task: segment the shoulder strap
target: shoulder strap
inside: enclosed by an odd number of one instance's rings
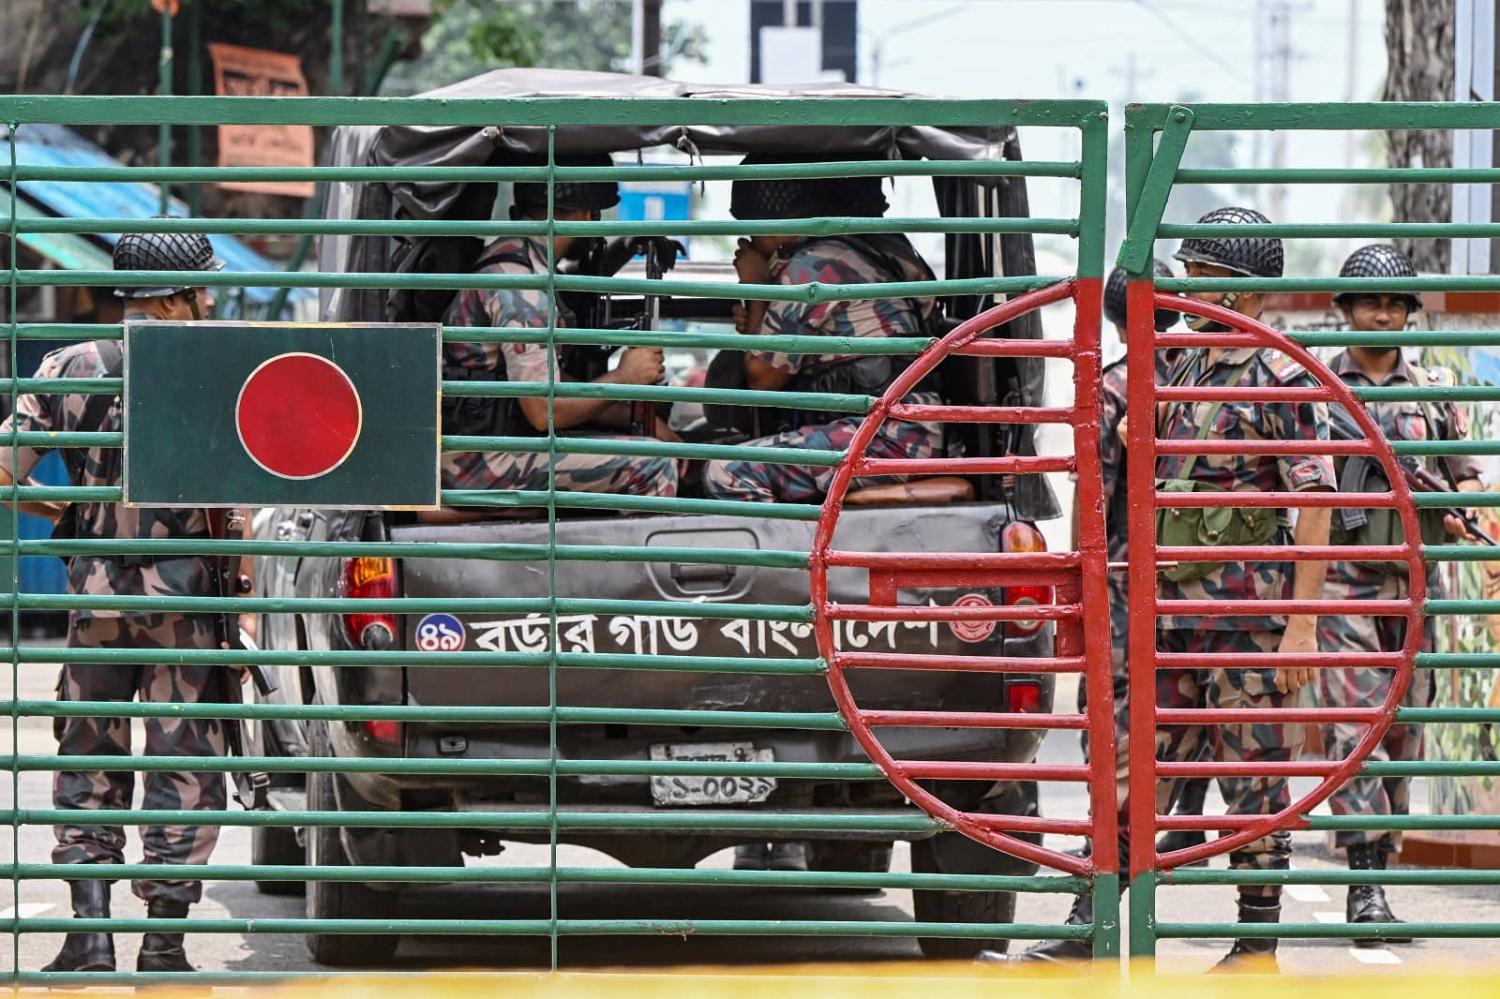
[[[76,432],[96,432],[101,429],[111,406],[121,397],[106,393],[88,394],[79,422],[75,428]],[[100,378],[119,378],[123,370],[123,349],[118,341],[110,340],[95,341],[95,346],[103,366]],[[81,474],[87,448],[66,448],[64,452],[64,460],[71,471],[75,485],[81,482]]]
[[[1199,442],[1205,440],[1215,420],[1223,405],[1223,401],[1215,401],[1210,406],[1204,419],[1198,429],[1194,439]],[[1238,366],[1226,387],[1237,388],[1257,357],[1253,353],[1248,359]],[[1178,478],[1182,480],[1190,479],[1200,455],[1192,454],[1183,468]]]

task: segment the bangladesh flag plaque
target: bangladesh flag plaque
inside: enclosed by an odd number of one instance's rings
[[[124,500],[127,505],[148,507],[301,506],[356,508],[434,508],[439,505],[441,327],[435,324],[328,324],[130,321],[125,324],[124,411]]]

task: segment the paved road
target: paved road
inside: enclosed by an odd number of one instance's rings
[[[897,890],[876,896],[716,889],[620,889],[568,885],[560,896],[563,916],[584,918],[659,917],[896,920],[912,917],[911,894]],[[559,958],[567,967],[648,966],[674,963],[771,963],[819,960],[880,961],[918,958],[911,939],[715,938],[631,938],[564,939]],[[1320,972],[1420,963],[1479,962],[1487,950],[1482,942],[1453,940],[1362,952],[1336,940],[1283,944],[1282,966],[1291,971]],[[546,941],[408,937],[402,942],[394,964],[401,969],[472,967],[545,967],[551,959]],[[549,910],[546,889],[430,887],[405,892],[403,915],[413,917],[544,918]],[[189,942],[192,956],[204,968],[270,971],[315,970],[300,939],[291,935],[202,935]],[[1397,911],[1411,920],[1492,920],[1500,889],[1405,889],[1391,892]],[[287,917],[301,915],[302,899],[261,896],[250,883],[212,883],[194,916]],[[1168,888],[1161,894],[1157,911],[1168,920],[1215,921],[1233,918],[1232,892],[1223,888]],[[1294,921],[1342,920],[1342,892],[1308,887],[1294,890],[1286,902],[1286,919]],[[1225,947],[1221,941],[1167,941],[1160,948],[1165,967],[1189,972],[1209,967]],[[23,883],[18,908],[24,916],[66,915],[66,890],[60,883]],[[1060,922],[1068,906],[1065,899],[1045,896],[1022,898],[1017,918],[1027,922]],[[1329,867],[1337,862],[1318,834],[1298,834],[1296,866]],[[1077,787],[1048,785],[1043,806],[1049,814],[1082,815],[1083,799]],[[56,950],[57,936],[23,935],[20,954],[22,969],[37,970]],[[24,720],[19,733],[20,753],[55,752],[46,720]],[[249,831],[226,828],[215,859],[227,863],[249,863]],[[46,862],[51,843],[50,829],[23,828],[19,848],[23,861]],[[22,807],[48,807],[49,777],[26,773],[19,782]],[[47,667],[31,667],[23,675],[22,696],[48,697],[51,680]],[[519,846],[488,863],[546,864],[546,847]],[[1061,762],[1078,759],[1076,737],[1060,734],[1047,742],[1045,757]],[[592,851],[565,847],[559,861],[571,865],[613,863]],[[130,918],[144,915],[138,901],[119,888],[114,914]],[[122,967],[131,964],[138,940],[123,934],[119,942]],[[15,894],[0,887],[6,916],[15,912]],[[897,868],[907,869],[910,857],[903,845],[896,853]],[[9,856],[10,836],[0,836],[0,855]],[[721,853],[707,862],[727,865],[729,857]],[[11,789],[7,780],[0,796],[8,802]],[[9,730],[0,733],[1,745],[10,745]]]

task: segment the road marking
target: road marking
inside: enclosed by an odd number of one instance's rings
[[[1322,887],[1315,885],[1287,885],[1284,890],[1294,900],[1306,903],[1323,903],[1332,900]]]
[[[1347,952],[1360,963],[1376,965],[1393,965],[1402,963],[1402,959],[1390,950],[1384,949],[1369,949],[1350,947]]]
[[[1346,914],[1342,912],[1324,911],[1315,911],[1314,916],[1320,923],[1340,923],[1344,922],[1346,918]]]
[[[41,915],[55,908],[55,903],[22,903],[17,907],[9,907],[0,911],[0,920],[12,919],[17,917],[24,918],[29,918]]]

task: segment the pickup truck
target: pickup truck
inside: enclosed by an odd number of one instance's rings
[[[558,652],[768,660],[817,658],[811,625],[732,616],[734,605],[806,605],[806,569],[706,564],[683,550],[808,551],[815,526],[803,521],[715,515],[643,515],[564,510],[555,523],[555,542],[563,551],[639,550],[641,561],[606,561],[570,555],[555,562],[441,558],[308,557],[263,559],[257,587],[266,596],[583,598],[592,601],[681,602],[682,616],[562,612],[557,621]],[[272,701],[334,705],[547,707],[552,690],[546,668],[423,665],[424,656],[447,651],[546,652],[550,638],[546,613],[267,614],[262,644],[270,649],[402,651],[409,665],[285,667]],[[617,668],[563,668],[556,675],[557,705],[639,711],[640,722],[589,723],[585,712],[555,729],[559,760],[713,759],[862,764],[867,758],[850,734],[834,730],[711,728],[660,724],[651,714],[665,709],[806,712],[835,710],[821,674]],[[984,552],[1045,548],[1035,521],[1058,513],[1040,476],[937,479],[897,496],[850,496],[834,544],[852,552]],[[901,793],[884,780],[563,775],[555,783],[559,806],[571,811],[715,810],[912,814]],[[369,721],[265,722],[252,728],[252,751],[273,755],[452,760],[549,759],[550,724]],[[546,777],[391,773],[273,774],[272,805],[283,809],[535,813],[549,803]],[[491,821],[468,828],[258,828],[253,837],[257,864],[452,865],[501,851],[505,842],[548,841],[548,830]],[[546,546],[554,530],[541,509],[492,517],[289,508],[260,511],[256,536],[289,541],[377,541]],[[559,841],[596,848],[631,866],[683,867],[749,839],[805,841],[813,869],[877,871],[890,867],[892,833],[738,833],[690,826],[668,832],[562,829]],[[1051,674],[867,670],[852,677],[860,707],[998,712],[1051,710]],[[1020,619],[975,628],[970,622],[839,622],[838,647],[872,652],[1037,657],[1052,655],[1053,625]],[[1037,729],[945,729],[888,729],[881,737],[899,758],[1013,763],[1034,761],[1043,733]],[[1040,405],[1041,362],[1014,358],[952,358],[943,384],[953,403]],[[1030,874],[1035,865],[944,833],[913,834],[912,869],[929,872]],[[947,237],[945,266],[949,277],[1034,272],[1030,237]],[[401,129],[400,157],[371,155],[394,129],[338,130],[331,145],[336,165],[438,163],[443,130]],[[370,918],[393,911],[396,883],[314,882],[306,887],[310,918]],[[1015,912],[1011,893],[916,891],[918,920],[1003,923]],[[940,177],[938,200],[944,213],[1026,215],[1025,184],[1013,177],[989,187]],[[1035,782],[944,782],[946,800],[968,810],[1027,815],[1038,812]],[[901,587],[900,604],[1049,602],[1035,587],[932,586]],[[394,950],[394,936],[312,934],[308,941],[315,958],[329,964],[366,963]],[[344,218],[388,211],[410,218],[420,200],[367,183],[329,198],[329,213]],[[1030,427],[989,425],[950,428],[966,454],[1033,453]],[[325,318],[336,322],[401,318],[370,293],[333,293],[325,303]],[[391,251],[357,240],[326,241],[323,269],[367,270]],[[830,600],[850,604],[872,603],[868,572],[837,568],[830,573]],[[1005,941],[923,939],[926,953],[959,958]],[[678,321],[722,321],[723,303],[671,300]],[[975,314],[991,302],[978,296],[943,303],[952,320]],[[1041,335],[1034,315],[996,331],[1011,338]],[[301,882],[262,882],[266,892],[301,891]],[[615,318],[643,304],[617,298],[608,304]],[[470,81],[489,95],[507,73]],[[1013,131],[999,148],[1020,158]]]

